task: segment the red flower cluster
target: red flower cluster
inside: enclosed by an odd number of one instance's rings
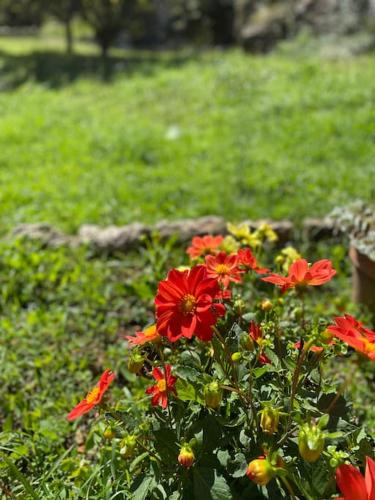
[[[177,378],[171,374],[171,365],[167,364],[165,366],[165,371],[164,376],[159,368],[154,368],[152,372],[153,376],[156,381],[156,384],[146,389],[146,394],[152,394],[151,402],[153,406],[159,405],[165,409],[168,403],[168,393],[172,393],[176,396],[177,395],[176,390],[174,386],[177,380]]]
[[[217,279],[219,283],[222,287],[227,288],[231,282],[237,283],[241,282],[241,275],[242,271],[239,269],[238,264],[239,264],[237,255],[235,254],[228,255],[224,252],[220,252],[215,256],[210,255],[206,256],[205,261],[207,272],[208,277],[211,278]]]
[[[299,286],[307,286],[305,285],[317,286],[321,285],[331,280],[336,273],[332,266],[331,262],[327,259],[320,260],[310,266],[305,259],[299,259],[292,263],[289,269],[287,278],[278,274],[272,274],[261,279],[264,281],[269,282],[281,287],[282,291]]]
[[[254,271],[259,274],[264,274],[269,272],[270,270],[267,268],[263,268],[259,267],[257,261],[250,248],[243,248],[245,249],[240,249],[237,254],[238,258],[238,262],[239,266],[243,266],[246,270],[250,269]]]
[[[167,279],[160,282],[155,300],[157,323],[157,329],[160,335],[165,336],[173,343],[182,337],[190,338],[194,335],[204,341],[211,340],[213,333],[212,328],[217,321],[218,316],[225,315],[225,306],[214,301],[220,290],[218,280],[208,277],[205,266],[194,266],[191,270],[179,271],[173,268],[168,274]]]
[[[364,327],[363,324],[350,315],[347,314],[343,317],[338,317],[334,318],[335,324],[328,327],[327,330],[356,350],[362,353],[375,362],[375,332],[372,331]]]
[[[222,235],[216,236],[206,235],[202,237],[197,236],[193,238],[191,246],[187,249],[187,253],[191,259],[196,259],[201,256],[218,252],[218,249],[224,239]]]
[[[351,465],[344,464],[337,468],[336,473],[336,479],[338,487],[344,496],[337,499],[338,500],[375,500],[375,461],[369,457],[366,457],[366,464],[365,477],[362,476],[358,469]]]
[[[92,408],[100,403],[104,394],[107,390],[109,386],[115,378],[115,374],[110,370],[106,369],[100,378],[98,385],[94,387],[80,403],[68,414],[67,419],[70,421],[72,421],[84,414],[89,412]]]

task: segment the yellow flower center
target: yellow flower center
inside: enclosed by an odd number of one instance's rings
[[[183,314],[188,314],[194,312],[196,307],[196,299],[193,295],[189,294],[188,294],[183,297],[183,298],[180,303],[180,309]]]
[[[375,343],[373,343],[366,339],[367,340],[363,340],[364,345],[364,349],[366,353],[370,353],[375,352]]]
[[[216,273],[221,275],[228,274],[230,270],[230,268],[225,264],[218,264],[215,268]]]
[[[151,337],[155,335],[156,327],[157,326],[153,325],[144,330],[144,336],[147,337]]]
[[[165,392],[166,390],[166,380],[164,379],[162,379],[157,382],[157,386],[160,392]]]
[[[100,392],[100,391],[99,387],[96,387],[93,389],[87,394],[86,399],[87,402],[90,403],[90,404],[95,402]]]

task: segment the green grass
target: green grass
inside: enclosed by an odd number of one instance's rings
[[[0,38],[0,184],[0,222],[3,232],[20,222],[48,221],[65,230],[75,231],[81,223],[122,224],[137,220],[152,222],[159,219],[217,213],[231,219],[254,217],[291,218],[298,221],[303,217],[324,214],[334,206],[356,198],[374,199],[375,111],[373,104],[375,96],[375,56],[332,62],[309,57],[297,59],[277,54],[265,58],[247,56],[238,51],[195,54],[191,52],[159,54],[114,51],[103,82],[97,50],[85,42],[78,44],[78,55],[70,59],[63,56],[61,41],[40,39]]]

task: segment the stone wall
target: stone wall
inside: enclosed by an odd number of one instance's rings
[[[153,233],[158,233],[163,241],[174,236],[178,242],[187,243],[195,236],[207,234],[227,234],[226,222],[222,217],[214,216],[208,216],[194,219],[184,219],[172,221],[161,221],[151,227],[137,222],[122,226],[111,226],[103,227],[96,225],[82,225],[76,235],[66,235],[47,223],[25,224],[20,225],[13,230],[9,238],[23,237],[43,242],[47,246],[53,247],[65,245],[74,247],[83,244],[91,246],[99,252],[107,253],[120,252],[126,252],[138,248],[144,244],[144,240]],[[314,241],[332,237],[334,233],[333,224],[327,219],[305,219],[302,228],[296,228],[292,222],[287,220],[277,221],[262,220],[254,221],[243,221],[252,229],[256,229],[261,223],[268,222],[278,235],[281,244],[293,241],[297,236]]]

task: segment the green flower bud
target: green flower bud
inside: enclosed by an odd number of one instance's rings
[[[260,426],[265,434],[271,435],[276,433],[278,428],[280,414],[279,410],[271,407],[265,407],[261,412]]]
[[[130,372],[135,374],[138,373],[143,366],[144,362],[144,359],[142,355],[138,353],[133,353],[135,354],[132,354],[128,361],[127,367]]]
[[[241,353],[240,352],[236,352],[231,355],[231,358],[233,362],[237,362],[240,361],[241,357]]]
[[[116,436],[115,430],[111,427],[109,426],[104,430],[103,434],[104,438],[110,441],[111,440]]]
[[[323,451],[325,443],[325,439],[324,434],[319,427],[314,424],[304,424],[301,428],[299,433],[298,440],[299,453],[304,460],[311,463],[317,461]]]
[[[129,458],[133,456],[136,446],[136,437],[133,435],[128,435],[122,439],[120,446],[120,455],[124,458]]]
[[[206,406],[213,409],[217,409],[220,405],[222,400],[222,391],[218,383],[219,382],[214,381],[205,386],[204,391],[204,398]]]
[[[240,344],[243,349],[247,351],[253,351],[254,349],[254,342],[252,338],[249,334],[244,332],[241,336],[240,339]]]

